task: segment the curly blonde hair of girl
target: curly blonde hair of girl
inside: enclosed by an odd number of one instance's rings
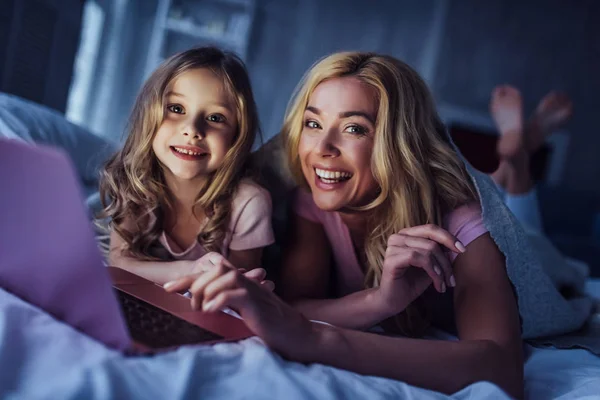
[[[158,240],[164,228],[165,210],[171,207],[172,202],[166,185],[162,167],[152,149],[153,139],[165,116],[166,105],[166,95],[177,78],[189,70],[207,68],[220,77],[236,105],[238,127],[236,136],[221,165],[198,190],[198,197],[193,208],[200,207],[209,219],[197,239],[209,251],[219,251],[228,226],[231,203],[236,189],[246,170],[250,153],[259,129],[258,114],[247,71],[242,61],[236,55],[211,47],[201,47],[179,53],[164,61],[145,83],[135,102],[126,131],[127,138],[122,149],[107,162],[101,174],[100,193],[104,208],[102,218],[110,218],[110,227],[126,241],[125,254],[144,260],[155,260],[163,258],[158,245]]]
[[[365,287],[377,287],[381,278],[388,238],[402,229],[425,224],[441,225],[443,215],[457,207],[477,199],[475,187],[462,161],[452,146],[436,110],[432,95],[424,82],[414,70],[406,64],[390,56],[359,52],[343,52],[328,56],[318,62],[309,70],[300,83],[288,107],[282,128],[290,170],[299,184],[308,187],[302,172],[298,151],[304,115],[311,94],[320,83],[333,78],[352,76],[373,87],[377,93],[378,109],[371,167],[372,173],[380,188],[379,194],[371,203],[355,210],[369,212],[368,232],[365,244],[365,249],[368,263],[365,280]],[[404,335],[415,336],[421,335],[429,324],[422,299],[418,299],[396,318],[396,326]]]

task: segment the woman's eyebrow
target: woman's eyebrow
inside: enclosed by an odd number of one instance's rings
[[[368,120],[371,124],[375,125],[375,121],[374,120],[369,113],[368,113],[361,111],[348,111],[344,112],[338,114],[342,118],[347,118],[351,117],[356,116],[362,117]]]
[[[362,111],[345,111],[347,112],[342,112],[337,115],[342,118],[347,118],[351,117],[356,116],[362,117],[366,119],[374,125],[375,125],[375,121],[369,113]],[[307,106],[306,109],[307,110],[317,115],[321,115],[321,111],[317,108],[313,106]]]

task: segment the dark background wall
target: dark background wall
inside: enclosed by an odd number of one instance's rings
[[[464,0],[450,0],[446,20],[446,26],[436,70],[434,89],[439,101],[472,110],[486,112],[488,104],[490,91],[496,84],[506,82],[516,85],[522,89],[527,110],[531,111],[542,96],[553,88],[564,90],[572,96],[575,107],[574,117],[568,127],[571,141],[564,173],[563,186],[573,189],[588,190],[600,195],[600,140],[597,111],[599,104],[596,94],[600,92],[600,2],[593,0],[488,0],[484,1]]]
[[[305,71],[318,59],[334,51],[361,50],[388,53],[412,65],[430,85],[445,120],[485,128],[492,126],[487,110],[491,90],[497,84],[508,83],[518,86],[524,95],[527,112],[531,112],[541,97],[551,89],[565,90],[574,99],[575,113],[561,140],[564,158],[559,164],[562,171],[549,187],[540,187],[540,197],[547,231],[556,244],[568,254],[600,265],[600,231],[593,238],[594,220],[600,226],[600,133],[597,126],[598,95],[600,88],[600,0],[256,0],[256,12],[246,58],[260,112],[265,140],[279,132],[288,101]],[[64,111],[80,29],[84,0],[0,0],[0,90],[16,94]],[[97,3],[103,10],[103,32],[92,84],[82,123],[97,133],[114,138],[120,138],[135,97],[144,80],[157,0],[86,0]]]

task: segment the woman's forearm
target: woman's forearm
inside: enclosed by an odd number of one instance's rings
[[[445,341],[414,339],[385,336],[324,326],[315,324],[315,334],[313,340],[300,348],[296,348],[296,353],[289,354],[289,358],[306,363],[319,363],[332,366],[366,375],[373,375],[400,380],[409,384],[451,394],[477,381],[491,381],[518,399],[523,397],[523,367],[520,359],[492,341]]]
[[[385,308],[377,297],[377,288],[367,289],[336,299],[300,299],[291,302],[295,308],[301,312],[308,319],[326,322],[339,327],[351,329],[367,329],[377,324],[395,314],[394,312]]]
[[[154,282],[158,284],[163,285],[168,282],[181,278],[191,273],[189,261],[142,261],[131,257],[119,256],[115,257],[113,255],[110,259],[111,265],[120,268]]]

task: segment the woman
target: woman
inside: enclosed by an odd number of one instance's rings
[[[207,312],[229,306],[238,310],[250,328],[272,348],[294,361],[323,363],[365,374],[383,376],[450,394],[480,379],[494,382],[516,398],[523,395],[523,359],[518,309],[505,268],[505,259],[483,225],[476,191],[464,166],[448,140],[426,85],[410,67],[393,58],[369,53],[338,53],[325,58],[309,71],[288,110],[284,126],[290,166],[302,188],[296,193],[294,227],[284,264],[282,293],[294,304],[295,310],[234,270],[223,266],[201,275],[185,278],[169,286],[169,290],[189,289]],[[440,341],[384,336],[344,328],[367,328],[385,321],[395,331],[419,337],[429,322],[444,324],[445,315],[452,317],[459,341]],[[449,309],[429,319],[425,311],[433,309]],[[306,317],[331,323],[339,327],[310,323]],[[331,274],[338,280],[329,282]]]

